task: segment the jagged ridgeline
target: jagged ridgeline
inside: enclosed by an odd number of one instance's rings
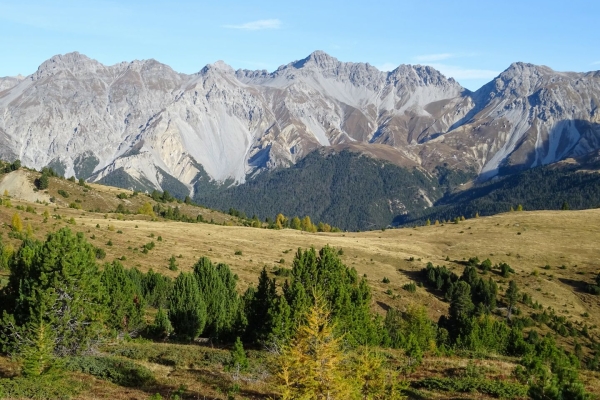
[[[244,184],[206,195],[199,195],[195,199],[198,203],[219,209],[236,208],[249,216],[256,215],[260,218],[270,217],[282,212],[288,217],[308,215],[314,221],[322,221],[346,230],[361,230],[381,228],[390,225],[396,216],[421,211],[442,197],[449,185],[468,180],[471,175],[440,168],[437,175],[430,174],[417,167],[400,167],[385,161],[347,151],[331,154],[315,151],[292,167],[258,175]]]
[[[373,154],[386,150],[396,165],[414,165],[432,174],[444,165],[486,179],[584,155],[600,148],[600,72],[576,73],[554,71],[547,67],[516,62],[474,93],[430,66],[402,65],[386,73],[366,63],[343,62],[319,50],[302,59],[288,63],[273,71],[234,70],[223,62],[216,62],[191,75],[179,73],[154,60],[135,61],[106,66],[77,52],[53,57],[26,78],[0,78],[0,158],[11,161],[19,159],[30,168],[50,167],[59,174],[139,190],[166,190],[180,197],[204,195],[216,184],[227,187],[264,172],[294,165],[316,149],[350,147]],[[374,222],[370,215],[360,227],[367,228]],[[294,210],[278,209],[270,212],[290,213]]]

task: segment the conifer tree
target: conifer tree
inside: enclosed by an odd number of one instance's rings
[[[518,297],[518,288],[516,282],[512,279],[509,284],[509,287],[506,292],[505,295],[508,305],[508,309],[507,318],[510,319],[513,308],[517,301]]]
[[[251,298],[248,298],[247,313],[248,326],[247,327],[247,335],[251,341],[255,342],[267,340],[272,330],[271,318],[274,311],[269,312],[276,304],[278,296],[277,297],[275,279],[269,279],[265,266],[260,274],[257,289],[251,293]]]
[[[200,292],[205,300],[207,311],[207,317],[205,330],[205,334],[216,339],[223,339],[232,332],[237,314],[237,310],[239,305],[239,299],[236,288],[237,277],[232,274],[228,266],[224,264],[213,265],[208,257],[203,257],[194,265],[194,275],[197,281]]]
[[[54,332],[41,318],[38,324],[31,324],[24,333],[30,337],[26,339],[26,345],[22,346],[21,354],[20,355],[23,361],[22,370],[23,375],[29,377],[36,377],[48,373],[55,365],[54,347],[56,339]]]
[[[154,322],[150,328],[152,334],[157,337],[161,339],[165,339],[173,332],[173,328],[168,318],[167,314],[161,306],[156,315]]]
[[[26,238],[11,263],[11,273],[0,307],[8,312],[4,317],[15,322],[5,325],[5,337],[17,338],[15,329],[33,324],[37,325],[44,324],[55,334],[54,352],[58,355],[74,354],[88,349],[92,341],[101,334],[107,311],[106,306],[107,299],[95,261],[95,254],[93,246],[86,242],[82,234],[73,235],[69,228],[64,228],[55,233],[49,234],[45,244]],[[17,339],[8,344],[17,349],[25,344]]]
[[[242,343],[239,337],[237,337],[235,342],[233,348],[230,353],[231,358],[228,367],[230,371],[237,372],[246,372],[249,366],[249,362],[245,351]]]
[[[170,296],[169,319],[176,335],[191,340],[197,337],[203,331],[206,321],[206,305],[199,290],[196,278],[191,273],[181,273],[174,282],[174,286]]]
[[[16,214],[13,214],[11,225],[13,231],[16,232],[22,232],[23,228],[23,223],[19,214],[18,213],[14,213]]]
[[[278,380],[278,387],[283,399],[345,399],[350,397],[352,388],[347,380],[344,368],[346,361],[346,356],[341,349],[340,337],[336,337],[334,327],[330,321],[330,314],[327,308],[327,303],[320,294],[313,295],[314,302],[305,317],[304,322],[298,329],[295,337],[290,345],[285,347],[276,361],[277,370],[275,374]]]
[[[302,228],[302,224],[300,219],[298,219],[300,218],[296,216],[291,220],[290,227],[293,229],[297,230],[301,230]]]
[[[118,261],[115,261],[111,264],[107,264],[102,274],[102,282],[106,291],[109,295],[109,309],[111,310],[107,321],[110,327],[118,332],[133,333],[138,331],[144,327],[144,323],[145,301],[142,295],[140,288],[136,286],[128,273]]]
[[[374,400],[402,400],[407,398],[401,394],[408,387],[408,383],[400,377],[400,371],[395,371],[386,364],[385,356],[377,350],[368,346],[363,346],[358,349],[352,357],[352,363],[349,365],[353,388],[352,398]]]

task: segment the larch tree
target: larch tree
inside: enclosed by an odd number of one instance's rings
[[[341,338],[335,335],[335,326],[331,323],[330,314],[325,300],[320,294],[314,294],[314,303],[310,308],[290,345],[285,347],[276,360],[276,369],[275,374],[278,381],[278,386],[282,399],[316,399],[329,400],[350,398],[353,388],[346,378],[346,356],[341,348]]]

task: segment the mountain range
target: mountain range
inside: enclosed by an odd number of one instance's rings
[[[292,166],[318,148],[336,152],[347,149],[433,176],[442,169],[465,173],[481,181],[574,157],[583,156],[600,148],[600,71],[584,73],[558,72],[544,66],[516,62],[474,93],[427,65],[402,65],[387,73],[368,64],[343,62],[318,50],[304,59],[281,66],[273,72],[234,70],[221,60],[188,76],[154,60],[126,62],[108,66],[75,52],[50,58],[28,77],[0,78],[0,158],[7,160],[19,158],[23,164],[35,168],[50,166],[63,175],[143,190],[167,189],[180,196],[205,197],[213,188],[243,184],[264,172]]]

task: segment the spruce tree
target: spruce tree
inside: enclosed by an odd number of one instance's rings
[[[181,273],[174,282],[174,286],[170,296],[169,319],[173,327],[175,334],[185,339],[192,340],[198,336],[203,331],[206,321],[206,305],[200,293],[196,279],[193,274],[187,273]]]

